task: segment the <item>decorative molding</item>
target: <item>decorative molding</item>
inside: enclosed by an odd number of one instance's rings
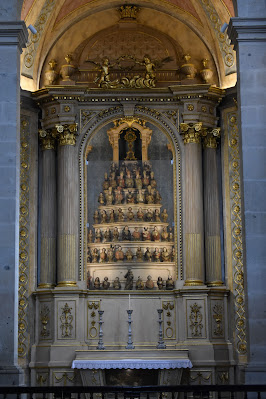
[[[61,325],[60,326],[62,332],[60,337],[65,339],[68,338],[72,338],[72,336],[73,324],[72,326],[73,320],[72,309],[73,308],[69,307],[68,303],[65,303],[65,306],[62,308],[60,309],[62,310],[60,318]]]
[[[213,306],[214,300],[212,303],[212,337],[215,338],[219,338],[224,337],[224,311],[223,302],[221,301],[216,301],[214,305]]]
[[[175,302],[173,301],[164,301],[162,302],[163,316],[163,338],[166,339],[176,339],[176,333],[175,312]]]
[[[40,335],[40,339],[49,339],[51,335],[50,330],[50,309],[48,305],[47,304],[43,304],[40,311],[40,322],[41,326]]]
[[[191,370],[190,379],[192,386],[193,384],[202,385],[208,385],[212,384],[212,374],[211,370],[193,370],[195,369]]]
[[[237,43],[242,42],[266,42],[266,18],[248,18],[232,17],[230,20],[227,32],[234,46],[237,46]]]
[[[18,299],[19,297],[18,306],[18,356],[22,358],[26,357],[29,349],[29,336],[30,338],[28,327],[29,313],[29,258],[30,254],[29,249],[29,232],[30,228],[29,224],[29,211],[30,213],[29,204],[30,200],[29,196],[30,188],[30,133],[29,126],[30,118],[23,115],[21,117],[21,130],[20,153],[20,204],[19,227],[20,230],[19,235],[19,282]]]
[[[26,45],[28,38],[28,33],[27,28],[24,21],[13,21],[11,22],[0,22],[0,44],[1,46],[5,45],[10,46],[15,45],[19,47],[20,53],[22,53],[22,49],[26,47]]]
[[[98,335],[99,331],[98,330],[97,315],[96,310],[100,310],[100,301],[88,301],[88,322],[87,335],[87,339],[98,339],[99,336]]]
[[[190,326],[192,337],[195,338],[202,338],[202,332],[203,326],[202,322],[203,320],[203,316],[201,310],[202,306],[197,304],[197,303],[192,304],[194,305],[190,305],[190,313],[189,317],[190,323],[189,328]]]
[[[72,368],[77,369],[131,369],[170,369],[187,368],[191,368],[193,363],[188,359],[166,360],[159,360],[161,359],[153,360],[146,360],[132,359],[128,359],[112,360],[74,360],[72,363]]]

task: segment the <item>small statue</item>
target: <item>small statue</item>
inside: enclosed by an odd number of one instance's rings
[[[88,271],[87,276],[87,289],[90,289],[91,284],[91,280],[92,278],[89,273]]]
[[[144,214],[142,208],[139,208],[137,214],[137,218],[138,220],[143,221],[144,219]]]
[[[110,166],[110,174],[113,173],[115,173],[116,175],[117,167],[117,166],[115,162],[112,162]]]
[[[112,205],[113,203],[113,198],[112,187],[109,187],[107,192],[105,196],[106,200],[106,205]]]
[[[110,211],[109,217],[109,221],[110,223],[114,223],[115,219],[115,213],[113,209]]]
[[[161,215],[161,218],[163,222],[167,222],[168,216],[167,211],[168,210],[164,209]]]
[[[160,216],[160,210],[158,209],[156,209],[154,213],[154,218],[155,222],[160,222],[161,221]]]
[[[157,184],[156,180],[154,178],[154,173],[153,170],[150,174],[150,184],[152,188],[156,188]]]
[[[148,185],[147,190],[146,199],[146,203],[149,204],[153,204],[154,202],[154,197],[153,192],[150,185]]]
[[[171,275],[169,275],[167,280],[166,281],[166,290],[170,290],[174,289],[174,282]]]
[[[106,290],[109,289],[110,285],[110,282],[108,281],[108,277],[104,277],[104,280],[102,284],[102,288]]]
[[[139,189],[136,196],[137,203],[144,203],[145,197],[144,199],[144,194],[142,193],[146,190]]]
[[[127,170],[126,166],[125,161],[123,161],[120,167],[120,173],[122,170],[124,177],[126,173],[126,168]]]
[[[168,251],[166,247],[164,247],[162,253],[161,252],[161,257],[163,262],[169,262],[170,260],[170,256],[171,256]]]
[[[106,262],[107,258],[107,256],[106,249],[104,248],[102,248],[100,252],[99,257],[100,258],[99,262],[102,263]]]
[[[151,165],[148,163],[150,162],[144,161],[143,168],[144,171],[150,173],[151,171]]]
[[[94,219],[94,223],[97,224],[99,223],[99,214],[98,210],[95,210],[93,218]]]
[[[90,249],[91,248],[88,248],[87,253],[87,263],[90,263],[92,260],[92,255]]]
[[[133,281],[134,277],[132,271],[129,269],[124,277],[126,278],[125,290],[132,290],[133,288]]]
[[[117,219],[119,222],[123,222],[124,220],[124,214],[121,208],[118,209]]]
[[[153,230],[151,236],[152,234],[152,240],[156,242],[160,241],[160,234],[156,225]]]
[[[124,198],[122,190],[120,186],[115,190],[115,204],[120,204],[122,203]]]
[[[118,177],[117,178],[117,185],[122,188],[126,187],[125,186],[124,174],[123,171],[120,171],[120,173]]]
[[[117,227],[115,227],[113,231],[113,241],[115,242],[119,241],[119,232]]]
[[[107,227],[104,233],[104,238],[103,242],[107,242],[111,241],[111,231],[109,227]]]
[[[143,185],[144,187],[149,185],[149,178],[145,169],[143,172],[143,180],[142,178]]]
[[[93,241],[93,233],[91,229],[90,228],[88,235],[88,243],[92,243]]]
[[[104,195],[102,192],[99,194],[98,201],[100,205],[104,205],[105,204],[105,200]]]
[[[156,246],[154,253],[153,252],[153,257],[155,262],[160,262],[160,259],[161,255],[159,250]]]
[[[130,241],[131,239],[131,233],[128,227],[129,226],[125,226],[123,230],[122,231],[122,241]]]
[[[144,241],[150,241],[151,239],[151,235],[148,229],[148,227],[144,227],[144,230],[142,234],[143,240]]]
[[[151,222],[153,219],[153,213],[151,209],[149,208],[146,213],[146,220],[147,222]]]
[[[164,241],[168,241],[169,235],[167,231],[167,227],[163,227],[163,229],[161,235],[161,240]]]
[[[107,214],[105,210],[102,210],[101,213],[101,224],[107,223]]]
[[[112,172],[109,179],[109,186],[113,188],[114,189],[117,187],[116,176],[115,172]]]
[[[151,262],[152,260],[152,253],[150,252],[150,248],[148,247],[146,248],[145,257],[146,261],[147,261]]]
[[[127,203],[131,203],[133,204],[135,203],[135,199],[133,194],[131,190],[129,190],[127,196],[126,201],[127,199]]]
[[[143,258],[143,253],[141,247],[138,247],[136,251],[136,257],[138,262],[142,262]]]
[[[121,284],[119,278],[120,277],[116,277],[114,280],[113,285],[113,289],[116,290],[120,290],[121,288]]]
[[[132,237],[134,241],[140,241],[141,239],[141,233],[139,231],[138,227],[135,227],[133,233],[132,232]]]
[[[98,261],[98,249],[96,248],[94,248],[92,252],[92,263],[97,263]]]
[[[174,241],[174,237],[173,232],[171,226],[169,229],[169,241],[172,241],[170,242]]]
[[[107,173],[104,174],[104,178],[103,189],[104,191],[109,189],[109,182]]]
[[[152,280],[152,276],[151,278],[150,274],[147,278],[147,280],[145,286],[146,289],[152,289],[154,288],[154,284]]]
[[[134,214],[132,210],[132,207],[129,207],[128,209],[127,216],[127,220],[132,221],[134,218]]]
[[[133,188],[134,186],[134,181],[132,177],[131,173],[129,169],[126,170],[126,174],[125,183],[127,188]]]
[[[154,199],[154,203],[156,204],[160,204],[162,199],[162,198],[158,190],[155,191]]]
[[[142,180],[139,170],[136,170],[135,183],[136,188],[139,190],[143,189],[142,188]]]
[[[114,260],[114,251],[112,246],[109,247],[111,248],[108,248],[107,252],[107,256],[108,262],[113,262]]]
[[[138,278],[136,282],[136,290],[144,290],[144,284],[141,278],[140,277],[139,275]]]
[[[95,242],[100,243],[102,240],[102,234],[100,229],[98,227],[95,232]]]
[[[116,261],[123,261],[124,259],[124,254],[122,250],[122,247],[120,246],[119,245],[115,252],[115,257]]]
[[[98,290],[99,288],[100,290],[100,284],[101,286],[99,277],[96,277],[94,281],[94,289]]]
[[[157,285],[159,290],[162,290],[164,286],[162,277],[159,276],[157,281]]]
[[[133,253],[132,253],[131,249],[129,249],[126,251],[126,255],[125,253],[127,261],[132,261],[133,257]]]

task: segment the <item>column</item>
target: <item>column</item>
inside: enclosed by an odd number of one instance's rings
[[[217,149],[217,138],[220,137],[220,128],[213,129],[203,129],[204,139],[204,204],[205,228],[205,253],[206,275],[206,282],[208,286],[218,286],[223,285],[222,279],[221,252],[220,227],[219,202],[219,196],[218,177],[216,149]]]
[[[10,0],[7,6],[7,2],[2,3],[0,20],[5,21],[0,23],[0,66],[1,70],[0,79],[0,127],[1,131],[0,140],[0,232],[1,238],[0,243],[1,261],[0,296],[1,307],[0,312],[0,385],[15,385],[20,383],[20,373],[17,365],[18,349],[18,287],[19,265],[19,208],[20,186],[20,71],[20,55],[27,42],[27,30],[24,22],[6,22],[10,19],[15,19],[17,5]]]
[[[38,287],[41,288],[50,288],[55,286],[56,280],[56,202],[56,177],[55,140],[52,134],[51,130],[40,130],[39,133],[42,149],[42,183],[41,206],[41,251],[40,274],[40,281]]]
[[[78,206],[79,186],[78,181],[78,158],[75,151],[77,128],[77,124],[56,125],[58,141],[58,230],[57,253],[57,285],[60,287],[67,287],[76,286],[77,276],[77,245],[78,223],[79,211]]]
[[[181,133],[183,136],[185,147],[185,186],[184,235],[185,265],[186,276],[185,285],[190,286],[199,285],[203,285],[204,277],[204,236],[203,213],[203,198],[202,175],[202,157],[201,136],[202,122],[197,123],[181,123]]]

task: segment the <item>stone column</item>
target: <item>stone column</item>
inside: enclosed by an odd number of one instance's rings
[[[204,205],[205,227],[205,252],[206,274],[206,282],[208,286],[218,286],[223,285],[222,279],[221,258],[220,222],[219,207],[219,197],[218,176],[216,151],[217,147],[217,138],[220,137],[220,131],[219,127],[214,129],[204,129],[204,162],[203,160],[204,168]]]
[[[0,385],[16,385],[20,383],[20,373],[17,365],[18,349],[18,287],[19,265],[19,209],[20,187],[20,72],[20,55],[27,42],[27,30],[24,22],[5,22],[16,18],[16,6],[14,1],[5,2],[1,3],[0,28],[0,66],[1,70],[0,79],[0,127],[1,131],[0,140],[0,226],[1,238],[0,245],[1,257],[0,300],[1,304],[0,313]]]
[[[56,204],[56,179],[55,140],[51,131],[40,130],[39,133],[43,153],[42,162],[42,184],[41,207],[41,255],[39,288],[50,288],[54,286],[56,282]]]
[[[181,133],[183,136],[185,147],[185,194],[184,237],[185,263],[186,278],[185,285],[191,286],[198,285],[203,285],[204,277],[204,235],[203,212],[203,198],[202,175],[202,157],[201,136],[202,122],[197,123],[181,123]]]
[[[65,124],[63,125],[56,125],[58,141],[58,230],[57,253],[57,285],[61,287],[76,286],[77,276],[77,244],[78,222],[79,213],[78,210],[78,197],[79,193],[78,174],[78,159],[75,154],[75,149],[77,129],[77,124]]]

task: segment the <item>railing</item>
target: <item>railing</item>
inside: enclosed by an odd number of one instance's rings
[[[155,398],[162,399],[208,399],[212,398],[223,399],[262,399],[266,398],[266,385],[195,385],[191,386],[183,385],[177,386],[144,386],[140,387],[124,386],[119,387],[115,386],[81,386],[71,387],[67,386],[53,387],[13,387],[0,387],[0,399],[7,399],[11,398],[22,399],[26,398],[29,399],[48,399],[52,398],[57,399],[100,399],[105,399],[109,398],[118,399],[148,399]]]

